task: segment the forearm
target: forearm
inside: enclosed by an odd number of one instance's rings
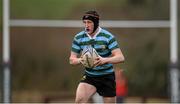
[[[69,60],[71,65],[75,65],[80,64],[80,58],[70,58]]]
[[[107,59],[107,63],[115,64],[119,63],[123,63],[125,59],[123,58],[125,57],[118,55],[120,56],[116,56],[108,57]]]

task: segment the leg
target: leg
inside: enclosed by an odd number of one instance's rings
[[[103,97],[104,101],[104,103],[108,103],[106,104],[111,103],[115,103],[116,101],[116,97]]]
[[[93,103],[103,103],[103,97],[101,96],[97,93],[95,93],[92,97]]]
[[[94,86],[87,83],[80,83],[78,86],[76,93],[76,96],[75,103],[87,103],[90,97],[91,97],[94,93],[95,95],[96,89]]]
[[[116,96],[116,103],[123,103],[124,97],[122,96]]]

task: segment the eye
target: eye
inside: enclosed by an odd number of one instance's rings
[[[83,23],[86,23],[86,21],[83,21]]]

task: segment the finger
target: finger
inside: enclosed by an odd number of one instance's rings
[[[81,58],[80,61],[81,64],[83,64],[85,60]]]
[[[100,62],[94,65],[96,66],[93,67],[96,67],[100,65]]]
[[[99,63],[100,61],[101,60],[96,60],[94,63],[95,65]]]
[[[99,60],[100,58],[101,57],[96,57],[95,60]]]
[[[95,67],[100,65],[101,64],[100,60],[99,60],[95,62],[94,65]]]

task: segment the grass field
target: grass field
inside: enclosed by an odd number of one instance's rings
[[[11,44],[12,66],[12,88],[14,92],[14,101],[31,102],[42,102],[47,94],[43,93],[50,91],[54,92],[58,91],[60,92],[66,90],[70,91],[69,97],[65,98],[67,101],[71,101],[74,97],[73,93],[75,92],[76,86],[83,70],[77,70],[81,67],[73,67],[69,65],[68,61],[71,43],[73,36],[83,29],[77,28],[70,28],[26,27],[11,27]],[[125,102],[142,102],[142,97],[134,97],[137,95],[149,94],[150,89],[152,94],[166,95],[167,87],[167,73],[169,61],[169,29],[139,29],[109,28],[108,30],[114,34],[119,42],[124,54],[126,58],[125,64],[116,66],[124,68],[129,79],[129,92],[133,97],[128,97]],[[167,0],[163,0],[163,3],[158,1],[153,4],[154,0],[148,0],[143,4],[136,4],[134,5],[129,2],[133,0],[57,0],[11,0],[11,19],[51,19],[49,20],[58,19],[76,19],[80,20],[83,13],[90,9],[94,9],[99,10],[102,17],[101,19],[124,20],[151,20],[155,19],[160,20],[160,19],[167,20],[169,19],[168,4]],[[147,98],[146,102],[168,102],[168,99],[154,98]],[[2,12],[0,14],[0,30],[2,30]],[[2,41],[2,31],[0,33],[0,41]],[[0,43],[0,50],[2,50],[2,43]],[[2,0],[0,0],[0,5],[2,5]],[[64,101],[62,98],[58,101]],[[34,92],[30,90],[32,90],[37,90]]]

